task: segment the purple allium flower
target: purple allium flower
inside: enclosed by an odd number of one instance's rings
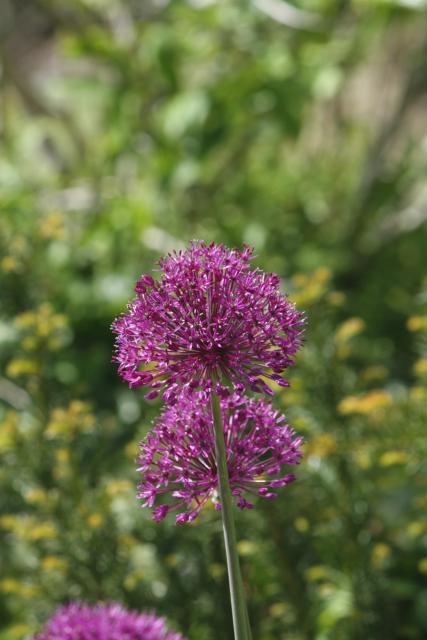
[[[153,614],[143,614],[125,609],[120,605],[115,603],[103,604],[92,606],[83,603],[75,602],[58,609],[46,624],[43,630],[33,640],[184,640],[180,634],[168,631],[165,620]]]
[[[194,520],[208,499],[213,498],[217,508],[221,508],[217,500],[218,479],[215,452],[215,438],[208,393],[202,391],[179,395],[175,404],[168,406],[140,446],[141,453],[138,458],[139,470],[142,475],[138,496],[143,502],[143,506],[153,507],[153,518],[159,522],[170,512],[177,511],[176,520],[178,524]],[[229,393],[225,391],[220,399],[223,419],[228,472],[231,491],[239,508],[252,508],[253,504],[244,496],[253,495],[273,499],[277,495],[274,490],[287,484],[295,479],[294,475],[283,471],[283,465],[295,465],[300,462],[302,441],[285,422],[285,417],[274,409],[268,401]]]
[[[248,387],[255,391],[272,392],[264,379],[270,379],[282,386],[288,386],[282,376],[285,369],[293,364],[293,358],[301,344],[305,316],[279,291],[279,276],[251,268],[252,249],[230,250],[222,245],[194,242],[187,251],[171,254],[159,261],[162,277],[157,281],[145,274],[136,284],[136,297],[128,306],[127,313],[117,318],[113,325],[113,331],[117,334],[115,359],[119,364],[119,373],[131,388],[147,385],[152,389],[145,397],[154,398],[163,390],[166,401],[173,399],[181,388],[195,389],[208,387],[212,379],[230,380],[238,390]]]

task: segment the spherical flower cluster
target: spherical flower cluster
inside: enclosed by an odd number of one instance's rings
[[[141,478],[138,497],[143,500],[143,506],[153,507],[153,518],[159,522],[170,512],[177,512],[175,521],[179,524],[194,520],[209,498],[213,498],[217,508],[221,508],[217,495],[218,485],[214,430],[208,392],[201,391],[191,394],[181,394],[173,405],[168,406],[140,446],[141,451],[138,461]],[[283,470],[283,465],[297,465],[301,458],[300,448],[302,441],[285,422],[285,418],[266,401],[229,393],[224,390],[220,401],[223,419],[227,464],[231,491],[239,508],[252,508],[253,504],[246,499],[251,495],[260,496],[268,499],[276,497],[275,490],[294,480],[294,475]]]
[[[114,603],[91,606],[76,602],[58,609],[47,623],[41,632],[33,640],[184,640],[180,634],[168,631],[164,620],[152,614],[143,614],[127,610],[118,604]]]
[[[146,385],[151,388],[146,398],[154,398],[162,391],[166,400],[173,400],[182,389],[207,388],[213,379],[224,379],[232,382],[237,389],[247,388],[271,394],[271,389],[266,383],[267,379],[286,387],[282,372],[293,363],[294,356],[301,344],[305,317],[279,292],[279,276],[251,268],[252,249],[230,250],[221,245],[194,242],[188,250],[170,255],[159,261],[162,276],[156,282],[151,276],[143,275],[136,285],[136,298],[129,304],[127,312],[114,321],[113,330],[117,335],[115,360],[119,366],[119,373],[131,388]]]

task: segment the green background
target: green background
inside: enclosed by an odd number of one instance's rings
[[[236,515],[241,558],[255,640],[420,640],[427,636],[427,486],[425,473],[427,398],[427,190],[427,14],[424,0],[258,0],[254,3],[237,0],[4,0],[0,7],[0,364],[0,565],[0,640],[18,640],[34,633],[58,604],[71,599],[120,601],[135,609],[156,609],[191,640],[231,640],[232,634],[219,514],[208,508],[193,525],[155,524],[136,501],[136,447],[160,409],[161,402],[144,402],[142,391],[128,391],[111,363],[111,320],[123,310],[139,274],[150,271],[160,255],[186,246],[193,238],[255,247],[257,266],[280,274],[285,291],[309,315],[306,342],[290,375],[292,386],[273,399],[307,443],[297,482],[281,490],[278,500]]]

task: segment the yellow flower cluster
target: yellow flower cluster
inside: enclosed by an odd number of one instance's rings
[[[69,404],[67,408],[57,408],[52,411],[45,433],[46,437],[51,438],[72,438],[78,433],[86,433],[91,431],[95,428],[96,420],[94,415],[90,410],[90,406],[86,403],[78,400],[72,400]]]
[[[65,573],[67,566],[67,562],[63,558],[56,556],[51,555],[43,558],[41,562],[41,566],[44,571],[52,572],[56,572],[61,574]]]
[[[43,303],[33,310],[22,313],[16,317],[15,324],[21,335],[21,346],[26,351],[32,352],[46,346],[49,350],[57,350],[61,348],[68,338],[68,321],[65,314],[55,313],[52,307],[49,303]]]
[[[382,569],[387,563],[391,555],[392,551],[389,545],[382,543],[378,543],[373,546],[371,559],[373,567],[376,569]]]
[[[54,454],[55,460],[53,470],[53,474],[54,478],[58,481],[64,480],[69,481],[72,475],[72,468],[70,463],[71,455],[69,449],[62,447],[56,449]]]
[[[297,518],[296,518],[293,523],[295,528],[299,533],[303,533],[307,532],[310,528],[310,524],[307,518],[301,516]]]
[[[323,298],[327,294],[332,276],[331,270],[327,267],[320,267],[311,273],[298,273],[294,275],[291,281],[295,290],[290,297],[296,305],[307,308]]]
[[[86,520],[88,525],[91,529],[96,529],[100,527],[101,527],[104,522],[104,518],[103,515],[98,512],[93,513],[89,514]]]
[[[248,540],[242,540],[237,543],[237,550],[240,556],[249,556],[254,554],[258,550],[258,546],[255,542]]]
[[[427,358],[420,358],[414,365],[414,372],[417,377],[422,378],[427,378]]]
[[[427,574],[427,557],[425,557],[421,559],[418,564],[418,570],[423,574]]]
[[[66,316],[54,312],[50,304],[45,303],[33,310],[24,312],[16,317],[15,325],[20,337],[20,345],[24,354],[19,353],[7,364],[6,373],[10,378],[27,378],[30,392],[37,388],[37,379],[41,372],[45,350],[56,351],[63,347],[69,339],[69,328]]]
[[[407,329],[413,332],[423,331],[427,331],[427,316],[415,315],[408,318],[407,323]]]
[[[366,382],[370,382],[374,380],[383,380],[387,377],[389,373],[388,369],[384,366],[380,365],[377,365],[368,367],[361,372],[361,379]]]
[[[330,569],[323,565],[314,565],[305,571],[305,575],[306,579],[310,582],[315,582],[323,580],[329,579],[330,575]]]
[[[0,452],[3,453],[11,449],[13,449],[16,443],[16,439],[18,434],[18,427],[19,417],[17,412],[12,410],[6,412],[0,424]]]
[[[20,270],[20,264],[16,257],[11,255],[5,255],[0,261],[0,268],[3,272],[7,273],[11,273],[16,272]]]
[[[310,439],[306,447],[305,455],[307,459],[314,458],[324,459],[335,453],[337,450],[337,444],[334,438],[331,434],[327,433],[323,433],[316,435]]]
[[[289,614],[292,610],[289,604],[284,602],[279,602],[272,604],[269,609],[269,614],[274,618],[280,618],[286,616],[286,614]]]
[[[357,414],[369,416],[377,416],[392,405],[393,401],[390,395],[381,389],[375,389],[358,396],[353,395],[345,397],[339,404],[337,408],[339,413],[342,415]]]
[[[0,268],[5,274],[14,273],[18,273],[24,270],[25,266],[25,260],[28,255],[30,248],[27,240],[24,236],[18,235],[14,235],[8,244],[8,254],[4,256],[0,259]]]
[[[0,527],[11,532],[19,539],[29,541],[37,541],[47,539],[57,539],[58,533],[56,525],[51,520],[39,520],[32,516],[7,514],[0,517]]]
[[[41,221],[39,228],[40,237],[50,240],[62,240],[65,236],[65,225],[64,216],[59,212],[54,212],[45,216]]]
[[[373,454],[368,447],[364,446],[360,446],[362,447],[355,449],[352,453],[352,457],[355,462],[360,468],[365,470],[371,468],[373,461]]]
[[[418,402],[422,402],[424,407],[427,400],[427,387],[423,386],[415,385],[410,389],[409,393],[409,397],[411,401]]]
[[[5,640],[21,640],[24,638],[28,637],[32,629],[29,625],[23,623],[19,623],[6,627],[5,632],[5,637],[4,635]]]
[[[8,365],[6,369],[6,374],[11,378],[20,378],[20,377],[36,375],[40,373],[40,364],[36,360],[29,358],[24,358],[18,357],[11,360]]]
[[[58,497],[58,493],[57,489],[52,489],[48,490],[37,487],[30,487],[25,490],[23,496],[28,505],[32,505],[36,507],[40,510],[44,511],[48,510],[57,503]]]
[[[38,586],[29,584],[12,578],[5,578],[0,581],[0,591],[6,594],[15,594],[25,598],[31,598],[40,593],[40,589]]]
[[[110,481],[106,487],[106,491],[107,495],[110,499],[120,495],[127,494],[130,490],[135,489],[134,485],[130,481],[123,479],[121,480],[119,479],[117,480]]]
[[[350,343],[351,339],[362,332],[365,327],[364,321],[358,317],[353,317],[348,319],[339,326],[335,334],[335,340],[338,359],[344,359],[350,356],[352,352],[352,349]]]
[[[407,464],[410,460],[409,454],[403,451],[399,450],[391,450],[383,453],[379,458],[379,462],[380,466],[388,467],[389,466]]]
[[[134,590],[138,584],[145,578],[145,573],[141,570],[136,570],[131,572],[125,577],[124,584],[125,588],[130,591]]]

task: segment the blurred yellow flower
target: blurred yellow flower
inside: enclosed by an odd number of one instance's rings
[[[424,534],[427,530],[427,523],[419,521],[411,521],[413,522],[409,522],[406,528],[406,532],[411,538],[415,538],[420,536]]]
[[[40,224],[39,229],[40,236],[46,239],[54,239],[59,240],[64,238],[65,234],[65,229],[64,218],[62,214],[58,212],[55,212],[48,215],[43,218]]]
[[[327,579],[329,576],[329,570],[327,566],[321,565],[314,565],[305,571],[305,575],[306,579],[310,582],[315,582],[315,581]]]
[[[247,540],[242,540],[237,543],[237,550],[240,556],[249,556],[255,554],[258,549],[258,545],[255,543],[251,541]]]
[[[0,591],[7,594],[16,594],[21,596],[25,598],[31,598],[40,593],[40,589],[38,586],[25,583],[13,578],[5,578],[0,581]]]
[[[372,466],[372,455],[370,451],[365,448],[361,448],[353,451],[352,456],[357,465],[362,469],[367,469]]]
[[[133,489],[134,489],[134,485],[128,480],[123,479],[121,480],[115,480],[108,482],[105,490],[109,498],[112,498],[120,494],[124,494]]]
[[[18,623],[5,628],[6,637],[5,635],[5,640],[9,639],[12,640],[21,640],[29,635],[32,629],[29,625],[25,624]]]
[[[126,589],[130,591],[134,589],[137,585],[144,577],[145,573],[141,570],[137,570],[132,572],[127,575],[124,581],[124,585]]]
[[[367,382],[374,380],[382,380],[387,378],[389,372],[387,368],[381,365],[374,366],[368,367],[361,372],[361,379]]]
[[[364,329],[365,325],[364,321],[360,318],[354,317],[348,319],[338,327],[335,336],[335,341],[337,349],[337,357],[342,360],[350,356],[352,352],[352,347],[350,343],[351,339],[358,334]]]
[[[269,613],[273,618],[277,618],[281,617],[285,615],[289,612],[290,608],[288,604],[283,602],[279,602],[272,605],[271,605],[269,609]]]
[[[316,282],[324,284],[330,281],[332,277],[332,272],[330,268],[325,266],[321,266],[314,271],[312,275],[312,280],[313,278]]]
[[[332,277],[332,271],[327,267],[323,266],[310,273],[298,273],[293,276],[292,283],[296,290],[291,296],[292,300],[299,306],[309,306],[322,298],[326,294],[329,283]]]
[[[45,345],[48,349],[57,350],[63,346],[67,339],[68,333],[68,321],[65,315],[55,312],[50,304],[44,303],[33,310],[24,312],[15,318],[15,325],[22,334],[21,344],[24,350],[29,351],[33,351]]]
[[[412,387],[409,392],[409,399],[415,402],[424,402],[427,398],[427,387],[419,386],[415,385],[417,386]]]
[[[56,480],[60,480],[69,479],[72,472],[70,464],[71,455],[69,450],[63,447],[55,450],[55,465],[53,471],[54,476]]]
[[[419,496],[414,499],[415,506],[422,509],[427,508],[427,495],[423,495],[425,496]]]
[[[123,547],[127,550],[131,549],[137,545],[138,544],[138,540],[133,536],[128,534],[119,534],[117,538],[118,545]]]
[[[17,234],[11,239],[10,246],[10,251],[15,255],[21,255],[25,254],[29,247],[28,241],[26,237],[22,235]]]
[[[7,515],[0,516],[0,525],[3,529],[14,530],[18,521],[18,517],[10,514],[5,514]]]
[[[137,457],[139,450],[139,444],[141,439],[139,437],[138,439],[130,441],[124,448],[125,454],[127,457],[132,459],[133,461]]]
[[[178,562],[179,559],[177,554],[170,554],[165,557],[165,564],[170,567],[173,568],[177,566]]]
[[[213,563],[209,565],[209,572],[213,579],[220,579],[224,576],[226,569],[224,565],[219,563]]]
[[[78,400],[72,400],[67,408],[57,408],[52,411],[45,433],[47,437],[52,438],[63,436],[68,437],[72,437],[79,432],[89,432],[94,428],[96,421],[94,414],[90,410],[89,404]]]
[[[385,452],[380,456],[379,461],[380,466],[390,466],[398,464],[405,464],[410,461],[410,456],[405,452],[397,450],[393,450]]]
[[[67,562],[64,559],[57,556],[47,556],[42,559],[41,565],[43,570],[48,571],[56,571],[62,573],[64,573],[67,566]]]
[[[35,311],[26,311],[16,316],[15,321],[16,326],[21,329],[32,327],[37,322],[37,316]]]
[[[427,574],[427,557],[423,557],[418,563],[418,569],[421,573],[426,574]]]
[[[63,448],[62,448],[55,450],[55,457],[58,463],[65,464],[69,462],[70,458],[70,453],[67,449]]]
[[[53,539],[57,537],[57,529],[53,522],[46,522],[41,523],[35,525],[29,529],[24,537],[31,540],[35,541],[45,539]]]
[[[0,269],[6,273],[8,273],[15,272],[19,270],[20,265],[16,257],[9,255],[7,255],[2,258],[0,262]]]
[[[284,389],[277,386],[276,390],[279,391],[279,401],[285,408],[291,406],[297,405],[301,406],[304,402],[304,394],[305,392],[301,378],[295,376],[291,381],[291,386],[284,391]],[[268,385],[273,388],[271,384]],[[266,381],[269,383],[271,381]]]
[[[344,344],[353,337],[361,333],[365,327],[365,322],[361,318],[357,317],[353,317],[348,319],[340,325],[337,329],[335,333],[335,342],[338,344]]]
[[[339,307],[343,305],[345,303],[346,297],[344,293],[340,291],[332,291],[328,294],[327,299],[331,305],[335,307]]]
[[[372,553],[372,564],[375,569],[379,569],[383,568],[390,556],[392,551],[389,545],[382,543],[378,543],[373,546]]]
[[[25,500],[30,504],[42,504],[48,502],[48,492],[42,489],[38,488],[34,488],[28,490],[25,494]]]
[[[315,436],[310,439],[306,446],[306,458],[314,457],[322,459],[327,457],[333,454],[337,451],[337,444],[334,437],[328,433],[323,433]]]
[[[88,525],[92,528],[98,528],[102,525],[104,521],[104,517],[99,513],[93,513],[88,516],[87,521]]]
[[[18,435],[17,428],[19,417],[16,411],[7,411],[0,425],[0,452],[4,452],[14,447],[17,435]]]
[[[427,316],[414,315],[414,316],[409,317],[407,321],[407,327],[409,330],[414,332],[422,330],[427,329]]]
[[[427,358],[420,358],[414,365],[414,372],[417,376],[422,377],[427,376]]]
[[[13,578],[7,578],[0,580],[0,590],[4,592],[5,593],[18,593],[21,587],[21,583],[17,580]]]
[[[310,524],[306,517],[299,517],[294,520],[294,526],[297,531],[301,533],[307,532],[310,528]]]
[[[347,396],[339,403],[337,409],[339,413],[343,415],[353,414],[369,415],[373,412],[389,407],[392,403],[392,399],[388,393],[380,389],[376,389],[359,396]]]
[[[14,358],[8,364],[6,369],[6,373],[10,378],[15,378],[26,375],[34,375],[40,372],[40,367],[38,363],[34,360],[27,358]]]
[[[34,337],[30,336],[24,337],[21,343],[23,349],[27,351],[32,351],[36,349],[38,345],[37,341]]]

